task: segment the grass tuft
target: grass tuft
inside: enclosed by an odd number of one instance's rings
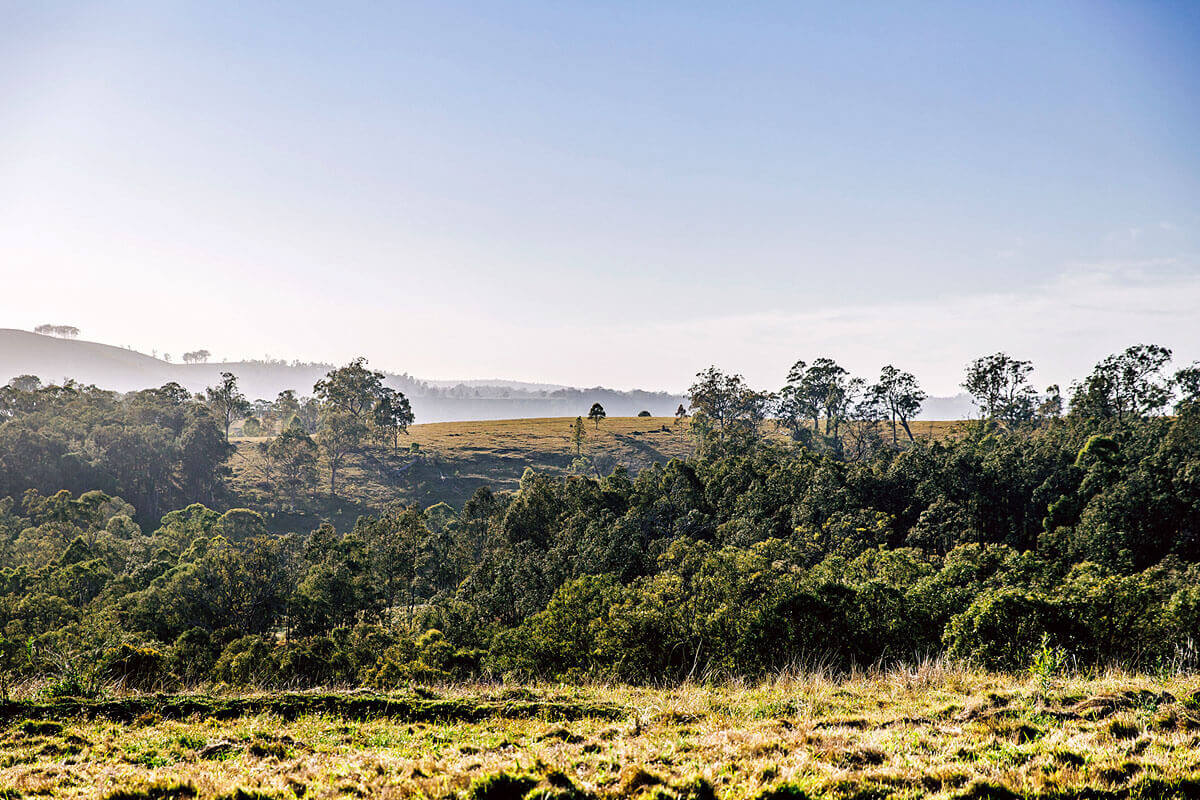
[[[1020,795],[1002,784],[984,780],[975,780],[965,790],[955,796],[955,800],[1023,800]]]
[[[42,720],[26,719],[19,724],[19,729],[24,733],[33,736],[51,736],[61,734],[64,728],[63,723],[52,720]]]
[[[507,772],[501,772],[483,776],[472,782],[468,790],[467,795],[470,800],[521,800],[539,783],[538,779],[530,775]]]
[[[172,783],[157,783],[138,788],[125,788],[106,795],[105,800],[182,800],[186,798],[193,798],[197,796],[197,789],[190,783]]]

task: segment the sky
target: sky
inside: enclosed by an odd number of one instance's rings
[[[744,375],[753,386],[777,389],[794,360],[827,356],[868,377],[888,362],[915,373],[932,394],[954,394],[970,359],[1000,350],[1034,362],[1037,382],[1069,384],[1105,355],[1141,341],[1170,346],[1180,367],[1200,356],[1200,3],[967,3],[623,2],[420,3],[0,2],[0,327],[75,324],[84,338],[161,354],[205,348],[218,357],[342,362],[364,354],[374,367],[430,379],[495,378],[678,391],[709,363]]]

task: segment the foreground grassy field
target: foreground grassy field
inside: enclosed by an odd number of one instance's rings
[[[416,689],[385,696],[357,693],[309,693],[230,697],[130,697],[96,701],[15,702],[3,706],[4,730],[0,740],[0,797],[243,798],[419,797],[476,800],[574,800],[641,797],[668,800],[842,798],[1139,798],[1200,797],[1200,678],[1156,679],[1115,675],[1041,683],[1022,678],[982,675],[931,666],[839,681],[817,677],[793,678],[758,687],[684,687],[676,689],[459,687],[432,691]]]

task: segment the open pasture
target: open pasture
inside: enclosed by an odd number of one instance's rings
[[[96,701],[15,701],[5,706],[0,746],[0,797],[245,798],[423,797],[474,800],[585,800],[589,798],[656,798],[660,800],[959,798],[1156,798],[1200,796],[1200,679],[1155,679],[1117,675],[1046,682],[961,671],[935,664],[838,680],[817,676],[790,677],[759,686],[687,686],[669,689],[463,686],[428,689],[417,687],[382,696],[357,692],[115,697]]]

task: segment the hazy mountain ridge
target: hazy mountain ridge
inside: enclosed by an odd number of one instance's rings
[[[22,374],[33,374],[45,382],[60,383],[68,379],[120,392],[156,387],[172,381],[195,393],[215,384],[223,371],[238,375],[240,388],[248,398],[273,399],[280,391],[291,389],[302,395],[311,395],[313,385],[333,368],[333,364],[272,361],[249,361],[188,364],[168,362],[154,356],[98,342],[63,339],[15,329],[0,329],[0,384]],[[427,382],[403,373],[386,373],[386,383],[408,395],[419,422],[429,422],[582,415],[593,402],[601,402],[611,416],[632,416],[645,409],[657,416],[672,416],[684,397],[664,392],[614,390],[601,387],[581,388],[500,380],[493,381]]]
[[[136,351],[96,342],[58,338],[15,329],[0,329],[0,384],[22,374],[36,375],[45,382],[60,383],[68,379],[120,392],[156,387],[173,381],[196,393],[217,382],[222,371],[237,374],[242,391],[250,398],[273,399],[280,391],[291,389],[302,395],[310,395],[314,383],[333,368],[334,364],[258,360],[188,364],[170,362]],[[570,387],[554,384],[504,380],[425,381],[404,373],[386,373],[386,383],[410,397],[418,422],[462,421],[535,417],[573,416],[585,413],[593,402],[601,402],[610,416],[632,416],[645,409],[655,416],[672,416],[680,403],[688,403],[683,395],[645,390],[620,391],[601,387]],[[920,419],[963,419],[975,413],[968,396],[929,397]]]

